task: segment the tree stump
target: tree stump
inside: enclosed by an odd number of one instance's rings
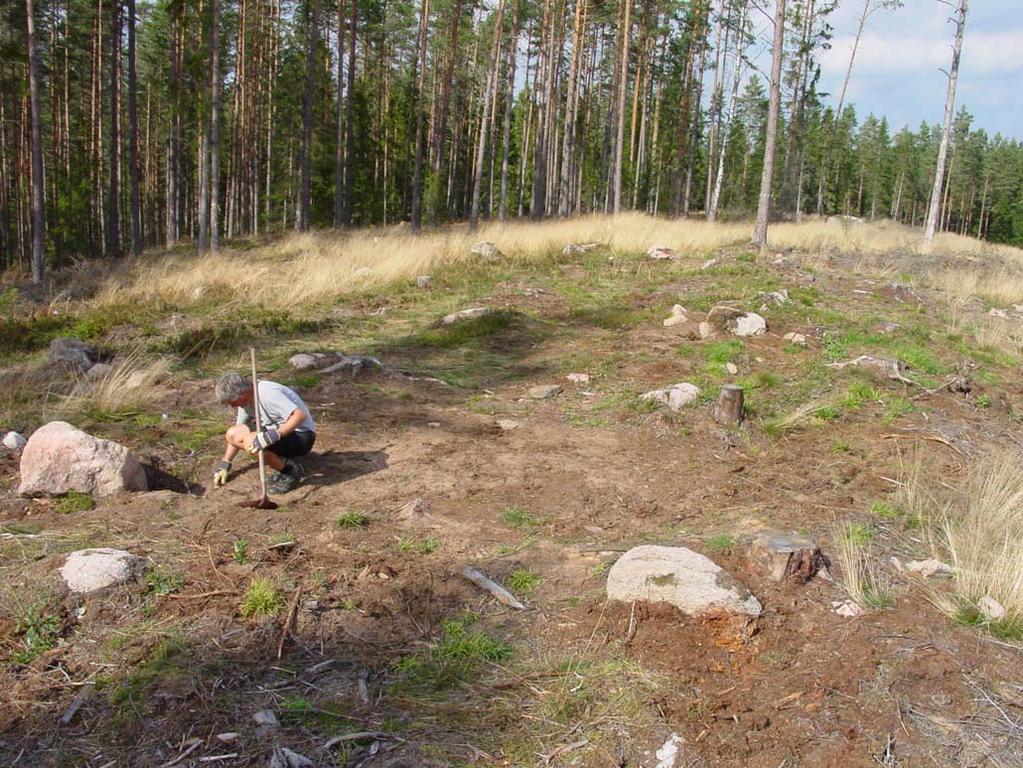
[[[738,425],[742,422],[744,415],[744,392],[741,386],[730,384],[721,387],[714,411],[714,419],[719,423],[729,425]]]
[[[790,581],[801,584],[810,580],[822,569],[828,569],[830,565],[828,558],[822,553],[814,541],[804,536],[772,533],[762,533],[754,540],[750,550],[752,558],[777,582]]]

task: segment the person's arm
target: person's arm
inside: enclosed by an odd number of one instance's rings
[[[307,419],[302,409],[295,409],[290,414],[286,421],[277,428],[266,428],[254,436],[249,451],[254,454],[260,450],[269,449],[282,438],[295,431]]]

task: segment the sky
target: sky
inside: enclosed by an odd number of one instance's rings
[[[950,68],[955,29],[949,6],[937,0],[906,0],[902,9],[877,12],[868,20],[853,69],[845,102],[855,104],[859,119],[870,113],[887,117],[893,133],[905,125],[915,130],[923,120],[933,124],[943,121],[948,80],[941,70]],[[1023,0],[972,0],[968,9],[955,107],[965,106],[974,118],[973,127],[1023,140]],[[830,103],[836,105],[848,62],[863,0],[843,0],[831,19],[834,32],[831,49],[821,56],[822,74],[818,89],[831,94]]]

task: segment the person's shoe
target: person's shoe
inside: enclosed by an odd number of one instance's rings
[[[268,478],[268,491],[276,495],[284,494],[292,490],[298,486],[302,478],[299,468],[293,461],[286,460],[283,470],[279,471],[272,471]]]

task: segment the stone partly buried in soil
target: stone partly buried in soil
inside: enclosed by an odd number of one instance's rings
[[[742,614],[755,617],[760,615],[762,606],[746,587],[708,558],[687,548],[644,545],[629,550],[610,569],[607,582],[607,594],[609,599],[625,602],[641,601],[670,604],[687,614],[698,616],[718,612]]]
[[[144,468],[127,448],[117,443],[93,437],[65,422],[55,421],[45,425],[32,434],[23,451],[20,462],[21,483],[18,492],[22,496],[56,496],[72,491],[90,493],[96,496],[108,496],[123,490],[136,491],[148,491],[148,482]]]
[[[563,391],[563,386],[556,384],[550,384],[548,385],[539,385],[530,388],[527,393],[527,398],[535,400],[545,400],[554,398]]]
[[[68,557],[60,572],[69,589],[73,592],[83,594],[89,593],[125,583],[138,577],[145,569],[145,560],[126,551],[109,548],[98,548],[72,552]]]
[[[686,406],[697,401],[700,395],[700,389],[691,383],[682,382],[674,384],[664,389],[653,390],[640,395],[641,400],[655,402],[666,406],[675,413]]]
[[[491,314],[492,310],[487,307],[471,307],[445,316],[440,323],[443,325],[452,325],[463,321],[476,319]]]

